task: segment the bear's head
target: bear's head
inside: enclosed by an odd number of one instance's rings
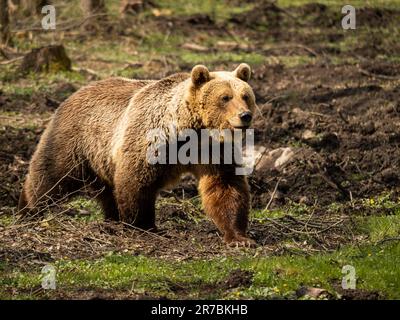
[[[242,63],[232,72],[227,72],[223,71],[217,72],[210,72],[204,65],[197,65],[192,69],[190,79],[190,87],[186,96],[186,101],[192,113],[195,113],[200,120],[202,126],[206,128],[219,129],[245,129],[250,126],[256,106],[255,97],[252,89],[248,83],[251,73],[251,69],[249,65]]]

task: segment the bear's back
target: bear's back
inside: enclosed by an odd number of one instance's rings
[[[109,176],[109,172],[110,166],[108,154],[113,133],[118,121],[126,109],[132,96],[145,86],[153,82],[150,80],[133,80],[122,78],[112,78],[94,82],[82,88],[72,95],[58,108],[48,128],[48,138],[46,144],[47,152],[51,154],[60,161],[65,161],[70,158],[69,162],[88,160],[95,171],[105,178]]]
[[[151,80],[133,80],[125,78],[110,78],[103,80],[93,82],[79,90],[67,99],[60,107],[58,111],[61,113],[76,112],[80,114],[88,112],[92,113],[97,110],[117,112],[126,108],[132,96],[145,86],[154,82]]]

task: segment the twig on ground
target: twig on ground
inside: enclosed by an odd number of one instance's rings
[[[93,70],[88,68],[78,67],[72,67],[72,70],[79,73],[86,73],[90,75],[95,76],[97,78],[99,78],[99,75]]]
[[[315,50],[309,47],[302,44],[290,44],[286,45],[283,45],[266,48],[263,50],[260,51],[265,54],[271,51],[278,50],[283,50],[296,49],[301,49],[309,53],[311,56],[316,57],[321,56]]]
[[[8,60],[0,62],[0,65],[4,65],[11,64],[18,61],[22,60],[25,57],[21,56],[19,57],[18,57]]]
[[[131,228],[141,232],[149,235],[155,238],[165,241],[169,241],[169,239],[147,230],[141,229],[131,224],[124,222],[122,222],[122,224],[127,226]]]
[[[271,195],[271,197],[268,203],[265,208],[262,212],[263,213],[265,213],[269,208],[273,200],[278,188],[279,184],[281,180],[281,177],[280,177],[277,182],[273,191]]]
[[[376,245],[379,245],[387,242],[394,241],[400,241],[400,237],[388,237],[390,238],[386,238],[381,240],[376,243]]]
[[[374,73],[368,71],[360,67],[358,68],[360,72],[360,73],[367,76],[376,78],[386,80],[400,80],[400,77],[398,76],[391,76]]]

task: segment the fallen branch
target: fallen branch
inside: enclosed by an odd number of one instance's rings
[[[376,243],[376,245],[378,245],[382,244],[386,242],[395,241],[400,241],[400,237],[388,237],[390,238],[386,238],[381,240]]]
[[[23,59],[24,57],[25,56],[22,56],[18,57],[8,60],[0,62],[0,65],[5,65],[13,63]]]
[[[390,76],[379,74],[373,73],[359,67],[358,70],[359,68],[360,73],[367,76],[376,78],[386,80],[400,80],[400,77],[396,76]]]
[[[72,70],[79,73],[86,73],[90,75],[95,76],[97,78],[99,78],[99,75],[93,70],[88,68],[76,67],[72,67]]]
[[[121,223],[133,229],[141,232],[145,234],[147,234],[155,238],[165,241],[169,241],[169,239],[165,237],[159,235],[153,232],[139,228],[133,225],[122,221]]]
[[[2,48],[0,46],[0,54],[3,58],[7,59],[11,59],[10,58]]]
[[[273,47],[266,49],[262,50],[262,51],[264,54],[269,52],[272,51],[277,50],[294,49],[292,48],[302,49],[306,51],[311,55],[315,57],[318,57],[319,55],[315,50],[311,48],[301,44],[292,44],[290,45],[286,45]]]

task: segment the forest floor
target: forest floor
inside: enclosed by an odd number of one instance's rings
[[[85,30],[79,27],[51,32],[26,31],[36,20],[18,20],[14,22],[15,51],[11,54],[17,57],[35,47],[56,43],[64,45],[73,65],[73,71],[22,75],[18,71],[18,61],[0,66],[0,299],[280,299],[400,299],[400,84],[400,7],[396,1],[353,1],[357,14],[357,30],[342,30],[342,1],[277,1],[276,6],[259,1],[190,1],[160,1],[135,16],[118,17],[118,1],[107,1],[109,15],[97,29]],[[264,152],[290,150],[291,160],[278,168],[261,162],[249,178],[253,202],[249,234],[258,244],[257,248],[226,248],[213,224],[203,215],[194,179],[186,176],[177,187],[162,194],[157,203],[157,223],[163,232],[154,234],[103,221],[102,213],[95,201],[83,197],[49,210],[42,221],[26,221],[16,220],[16,205],[31,155],[52,113],[68,96],[90,81],[115,76],[138,78],[160,78],[178,71],[188,71],[199,62],[214,70],[232,70],[241,62],[246,62],[254,68],[251,84],[255,91],[259,108],[254,124],[256,144]],[[59,21],[82,20],[76,0],[60,6]],[[42,289],[42,268],[48,264],[56,268],[56,290]],[[356,289],[342,289],[342,278],[348,276],[346,266],[355,271]]]

